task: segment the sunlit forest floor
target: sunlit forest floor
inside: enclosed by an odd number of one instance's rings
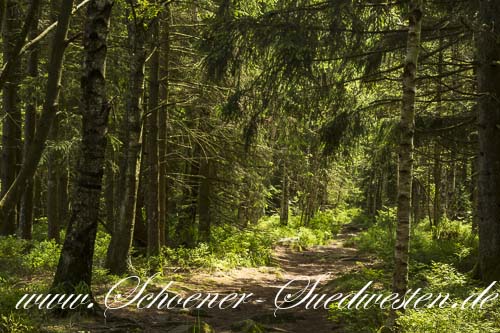
[[[207,273],[203,272],[172,274],[166,272],[165,277],[174,276],[176,280],[177,290],[181,295],[189,295],[197,292],[226,294],[230,292],[252,292],[256,297],[252,302],[230,310],[211,309],[199,311],[172,311],[168,314],[163,311],[131,311],[129,309],[115,313],[119,318],[134,318],[134,322],[120,323],[119,319],[106,325],[93,323],[78,325],[80,329],[94,332],[107,331],[111,328],[117,329],[127,327],[147,332],[164,332],[171,329],[175,332],[188,331],[190,325],[200,319],[207,323],[217,332],[236,332],[239,326],[243,326],[253,322],[265,331],[286,332],[305,332],[309,330],[316,332],[332,332],[337,326],[328,319],[328,311],[324,309],[310,310],[300,308],[278,311],[274,317],[274,299],[280,288],[290,280],[298,281],[289,291],[297,291],[306,286],[309,280],[322,280],[317,290],[319,294],[326,282],[360,267],[360,262],[368,262],[367,258],[359,257],[356,249],[344,246],[343,240],[353,235],[344,233],[356,231],[350,227],[346,229],[327,245],[310,247],[301,251],[286,245],[279,245],[274,248],[272,266],[250,267],[243,267],[224,272]],[[323,275],[331,274],[329,278]]]
[[[132,306],[108,312],[106,317],[88,317],[75,313],[70,318],[59,318],[50,313],[38,310],[20,311],[12,309],[24,293],[45,292],[50,285],[60,246],[46,241],[23,242],[14,238],[0,239],[0,307],[1,313],[0,332],[166,332],[177,333],[200,332],[241,332],[245,333],[268,332],[378,332],[384,325],[388,313],[375,307],[365,310],[341,310],[337,308],[306,310],[302,307],[280,311],[274,316],[274,299],[280,287],[291,280],[300,280],[294,286],[298,290],[307,284],[307,279],[323,279],[316,292],[322,294],[347,293],[361,289],[368,281],[374,281],[371,291],[390,292],[395,224],[394,209],[386,209],[373,218],[365,217],[359,209],[343,209],[320,213],[307,227],[299,225],[297,218],[292,217],[289,226],[280,226],[278,216],[266,217],[247,230],[214,230],[215,244],[202,244],[194,249],[168,249],[162,258],[161,273],[147,290],[156,293],[173,280],[171,291],[182,296],[199,293],[254,293],[253,301],[235,309],[171,310],[137,310]],[[410,272],[410,287],[421,287],[427,292],[451,293],[453,299],[463,299],[483,286],[468,276],[474,265],[477,248],[477,237],[466,222],[443,223],[438,230],[431,230],[425,220],[413,227]],[[450,308],[410,310],[400,317],[401,332],[500,332],[500,316],[497,302],[493,302],[484,310],[463,310]],[[101,231],[96,246],[93,289],[97,302],[102,305],[105,294],[122,277],[110,276],[101,267],[109,239]],[[152,274],[148,261],[137,250],[133,257],[134,271],[130,273],[140,276],[143,281]]]

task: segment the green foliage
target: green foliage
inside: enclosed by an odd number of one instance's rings
[[[426,289],[432,293],[450,293],[450,295],[454,295],[464,297],[471,291],[471,282],[466,275],[457,271],[452,265],[441,262],[434,262],[429,266],[424,266],[424,270],[420,273],[418,277],[427,284]]]
[[[421,223],[414,228],[411,250],[411,257],[414,261],[423,263],[429,265],[434,261],[439,262],[449,262],[464,270],[469,270],[473,268],[475,255],[477,251],[478,240],[477,235],[473,234],[471,229],[471,225],[458,221],[448,221],[442,223],[438,230],[439,237],[436,237],[436,232],[432,232],[426,223]]]
[[[46,314],[38,309],[30,310],[15,311],[15,306],[25,293],[37,293],[41,290],[47,290],[47,285],[42,281],[20,281],[16,276],[11,276],[8,278],[4,278],[0,277],[0,333],[6,332],[34,332],[38,330],[35,328],[36,323],[41,324],[40,317]]]
[[[309,222],[308,227],[314,229],[326,231],[330,231],[333,236],[340,232],[342,225],[347,224],[351,222],[361,215],[360,209],[350,209],[346,208],[342,209],[337,208],[332,210],[327,210],[318,212]]]
[[[478,237],[471,232],[471,225],[460,221],[450,221],[446,220],[437,228],[431,230],[426,220],[425,220],[416,225],[412,225],[412,238],[410,247],[412,266],[418,268],[418,263],[428,265],[435,261],[440,262],[449,262],[459,266],[461,269],[471,269],[474,263],[474,257],[477,250]],[[368,229],[346,244],[351,245],[356,244],[357,247],[364,252],[374,254],[388,263],[392,263],[395,240],[396,214],[395,208],[381,210],[377,215],[375,223]]]
[[[337,303],[332,303],[329,312],[329,317],[336,325],[340,326],[347,332],[361,332],[365,333],[374,332],[379,332],[379,328],[383,325],[386,318],[387,313],[376,306],[370,307],[366,309],[362,307],[358,309],[339,308]],[[372,268],[368,267],[360,266],[360,269],[346,274],[330,282],[327,286],[329,294],[338,292],[345,293],[360,290],[369,281],[375,281],[370,290],[377,290],[376,292],[383,292],[389,290],[390,286],[390,272],[385,270]]]
[[[20,240],[15,237],[11,236],[9,237],[0,237],[0,265],[3,269],[0,272],[0,279],[9,277],[13,272],[13,271],[18,270],[23,267],[23,257],[19,255],[28,251],[29,243],[23,240]]]
[[[110,235],[102,230],[98,230],[98,232],[96,238],[94,249],[94,266],[98,267],[104,265],[104,262],[106,257],[107,251],[111,237]]]
[[[31,270],[35,271],[40,269],[45,270],[52,270],[56,268],[58,262],[61,249],[61,245],[56,243],[53,239],[49,241],[43,241],[35,244],[31,250],[25,257],[26,263]]]
[[[5,274],[17,272],[35,273],[41,271],[52,271],[57,265],[61,248],[62,247],[53,240],[49,241],[34,241],[30,242],[13,237],[0,238],[0,263],[5,270],[0,271],[0,274]]]
[[[410,289],[422,288],[422,293],[444,294],[449,293],[451,302],[460,302],[481,288],[462,271],[470,269],[477,247],[477,238],[472,232],[470,224],[464,222],[444,220],[438,228],[431,229],[425,220],[412,228],[412,238],[410,260]],[[399,317],[398,322],[401,332],[415,333],[440,332],[498,332],[500,313],[498,307],[499,301],[495,300],[483,309],[465,309],[448,307],[409,309]],[[363,251],[383,259],[382,267],[391,266],[393,253],[396,221],[395,209],[386,209],[379,212],[374,223],[370,228],[351,240],[350,245],[356,246]],[[383,327],[387,313],[376,306],[368,309],[353,310],[339,309],[333,304],[330,311],[331,319],[349,332],[379,332]],[[375,281],[379,290],[390,290],[391,282],[391,269],[362,268],[358,271],[346,274],[331,283],[337,291],[358,290],[369,281]]]
[[[408,333],[442,333],[440,332],[455,333],[469,332],[478,333],[493,333],[500,332],[499,325],[499,317],[497,313],[494,321],[490,320],[486,317],[485,313],[476,309],[458,309],[446,308],[440,309],[434,308],[430,309],[409,310],[401,317],[397,321],[401,328],[401,332]]]
[[[426,309],[428,308],[411,309],[405,312],[398,320],[402,332],[414,333],[441,332],[459,333],[460,332],[486,332],[491,333],[496,332],[500,332],[500,312],[498,308],[500,301],[496,300],[490,303],[486,303],[484,309],[466,307],[465,309],[447,307]],[[438,293],[449,293],[453,299],[456,299],[458,304],[467,297],[475,292],[479,292],[480,288],[474,288],[473,282],[465,275],[458,272],[455,268],[448,264],[444,263],[434,263],[421,273],[427,283],[425,288],[425,292]]]
[[[380,211],[377,216],[374,225],[353,239],[346,243],[346,245],[351,245],[355,244],[361,251],[374,254],[388,262],[392,260],[395,241],[395,232],[396,210],[393,208],[387,208],[387,209]]]
[[[300,249],[316,245],[326,244],[340,229],[343,224],[347,223],[355,216],[360,213],[359,210],[337,211],[328,210],[323,212],[318,212],[310,222],[308,227],[300,226],[300,218],[296,216],[290,216],[290,223],[286,226],[281,225],[277,215],[263,218],[252,228],[242,230],[236,227],[228,226],[220,226],[212,228],[210,243],[202,243],[193,249],[183,247],[175,248],[164,248],[162,253],[166,266],[177,266],[183,268],[206,268],[210,270],[221,270],[239,267],[262,266],[271,264],[272,247],[281,239],[290,239],[297,240],[290,244]]]
[[[5,315],[3,314],[0,315],[0,333],[23,333],[34,332],[36,328],[32,325],[28,316],[26,315],[11,312]]]
[[[240,231],[235,228],[226,229],[220,228],[215,228],[212,232],[213,241],[210,244],[204,243],[199,244],[195,249],[189,249],[184,247],[176,248],[163,248],[163,254],[167,266],[178,266],[184,268],[191,268],[202,267],[210,270],[227,269],[244,266],[257,266],[269,264],[271,251],[271,240],[267,237],[255,233],[251,231]]]

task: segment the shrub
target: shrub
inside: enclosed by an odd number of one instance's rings
[[[35,244],[31,251],[26,255],[25,259],[25,263],[32,271],[36,271],[41,269],[46,270],[52,270],[56,268],[58,261],[61,249],[61,245],[57,244],[53,239],[49,241],[43,241]]]

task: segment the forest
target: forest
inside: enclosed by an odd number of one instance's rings
[[[500,0],[0,0],[1,63],[0,74],[0,332],[170,332],[175,333],[260,332],[398,332],[419,333],[500,332],[500,103]],[[334,301],[349,293],[353,304],[357,290],[381,295],[371,306],[346,307]],[[391,295],[402,296],[405,306],[384,306],[382,300],[395,300]],[[64,295],[85,295],[73,300]]]

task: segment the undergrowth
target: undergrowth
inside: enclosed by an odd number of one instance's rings
[[[478,238],[472,231],[471,224],[466,222],[445,220],[437,227],[431,228],[427,220],[423,220],[412,226],[411,234],[409,288],[422,288],[421,294],[429,293],[438,294],[449,294],[452,301],[460,302],[474,293],[478,293],[485,287],[470,277],[468,273],[473,267],[477,253]],[[347,242],[345,246],[355,246],[364,253],[375,257],[376,265],[371,267],[360,266],[358,270],[344,275],[329,283],[336,291],[347,292],[359,290],[369,281],[375,281],[368,291],[373,292],[390,293],[396,225],[395,208],[380,211],[369,228]],[[407,310],[396,320],[401,333],[412,333],[445,332],[449,333],[470,332],[480,332],[493,333],[500,332],[500,301],[496,299],[483,309],[465,309],[448,307],[420,308]],[[346,332],[382,332],[386,323],[388,312],[375,305],[366,309],[355,310],[340,309],[334,303],[330,309],[330,318]]]
[[[193,249],[183,248],[163,248],[164,266],[173,266],[187,269],[195,267],[211,270],[222,270],[243,267],[261,266],[270,265],[273,246],[282,239],[289,240],[289,245],[299,250],[312,246],[325,244],[339,232],[343,224],[351,222],[353,218],[361,213],[357,208],[347,210],[329,210],[317,213],[307,226],[301,225],[299,216],[291,216],[288,225],[280,225],[279,216],[275,215],[261,219],[258,224],[242,230],[235,226],[213,227],[210,243],[202,243]]]
[[[325,244],[338,233],[343,224],[348,223],[360,213],[358,209],[343,210],[339,209],[320,212],[305,226],[300,224],[300,218],[292,215],[287,226],[280,225],[278,215],[262,218],[257,224],[244,229],[232,226],[216,226],[212,228],[211,239],[209,243],[201,243],[196,247],[191,249],[183,247],[175,248],[164,247],[161,256],[155,258],[133,257],[134,274],[144,277],[152,275],[152,267],[162,270],[166,268],[180,268],[184,269],[201,268],[205,270],[225,270],[245,266],[261,266],[270,265],[273,246],[281,239],[293,239],[291,245],[299,250],[315,245]],[[62,245],[52,240],[45,240],[47,232],[46,221],[42,219],[34,225],[33,240],[29,241],[19,239],[15,237],[0,237],[0,312],[0,333],[34,332],[38,330],[47,313],[40,311],[15,311],[15,306],[25,293],[40,293],[48,290],[51,282],[52,275],[57,266]],[[103,267],[110,238],[106,232],[99,230],[95,241],[93,279],[96,286],[116,282],[120,277],[108,275]],[[65,239],[62,231],[61,239]]]

